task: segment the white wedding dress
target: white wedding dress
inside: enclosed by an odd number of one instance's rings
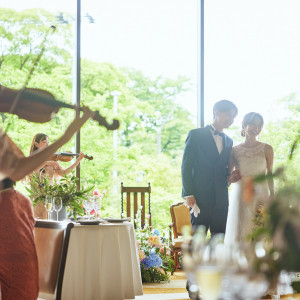
[[[262,181],[264,182],[255,185],[253,201],[250,203],[244,203],[242,187],[247,177],[266,173],[267,164],[264,150],[265,146],[264,142],[252,148],[246,148],[240,145],[233,147],[233,156],[236,167],[241,170],[242,180],[237,183],[233,184],[233,188],[230,193],[229,202],[229,207],[224,244],[229,246],[238,243],[242,244],[249,243],[248,237],[251,232],[254,225],[253,221],[255,217],[256,210],[261,205],[267,203],[269,196],[269,191],[267,181]]]

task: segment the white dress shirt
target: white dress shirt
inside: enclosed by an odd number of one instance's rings
[[[211,133],[215,141],[215,142],[219,153],[220,155],[223,150],[223,140],[222,136],[218,135],[219,134],[214,134],[214,132],[216,129],[213,125],[209,125],[215,130],[213,130],[210,128]]]

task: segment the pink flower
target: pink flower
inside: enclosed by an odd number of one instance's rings
[[[99,196],[100,194],[99,190],[97,188],[93,191],[93,195]]]
[[[105,188],[103,191],[104,196],[107,192],[107,190]]]
[[[166,248],[166,255],[170,255],[171,253],[171,249],[168,247],[161,247],[159,251],[162,253],[164,253],[164,248]]]
[[[149,219],[150,218],[150,214],[147,214],[146,217],[147,218]]]
[[[145,254],[144,251],[140,250],[139,251],[139,259],[140,261],[144,259],[145,258]]]

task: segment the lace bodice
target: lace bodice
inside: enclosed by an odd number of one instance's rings
[[[233,147],[233,157],[236,167],[240,169],[241,174],[243,177],[248,176],[254,176],[260,174],[265,173],[267,165],[264,149],[265,149],[265,143],[261,143],[256,146],[251,148],[247,148],[240,145]]]

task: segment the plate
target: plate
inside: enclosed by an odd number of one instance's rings
[[[103,218],[103,220],[104,220],[111,223],[121,223],[126,221],[130,221],[131,219],[131,217],[126,217],[128,218]]]
[[[76,222],[82,225],[98,225],[98,224],[103,222],[103,220],[79,220]]]

